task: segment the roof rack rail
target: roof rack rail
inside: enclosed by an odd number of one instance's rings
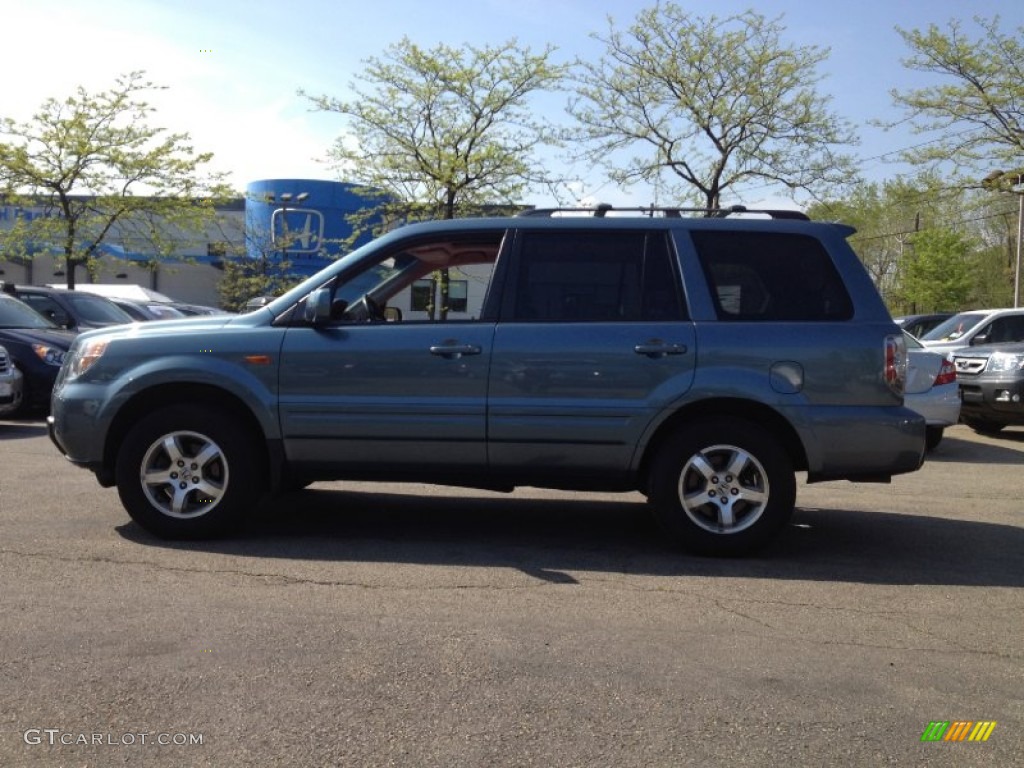
[[[595,217],[603,218],[610,211],[619,212],[638,213],[652,218],[657,214],[670,218],[682,218],[682,214],[699,214],[705,217],[716,218],[724,218],[734,214],[757,214],[766,215],[774,219],[782,219],[810,221],[809,217],[802,212],[793,210],[767,209],[754,209],[739,205],[718,209],[679,207],[666,207],[648,206],[616,208],[605,203],[590,207],[569,207],[535,208],[522,211],[516,216],[525,217],[550,217],[558,213],[588,213]]]

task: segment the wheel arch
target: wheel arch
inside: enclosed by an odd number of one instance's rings
[[[103,485],[113,485],[117,454],[124,439],[130,429],[143,415],[168,406],[181,405],[193,406],[204,405],[231,413],[242,429],[246,430],[261,447],[258,452],[265,470],[270,473],[270,487],[277,488],[280,475],[280,462],[272,459],[276,447],[267,437],[257,416],[237,395],[213,385],[197,383],[179,383],[175,382],[156,385],[134,394],[118,411],[108,431],[104,445],[102,474],[98,477]]]
[[[662,446],[670,436],[685,428],[686,424],[718,418],[732,418],[745,420],[768,430],[781,442],[796,471],[807,470],[808,460],[803,443],[793,425],[777,411],[765,404],[739,398],[715,398],[692,402],[678,409],[660,424],[645,445],[638,472],[638,485],[641,490],[647,491],[652,462]]]

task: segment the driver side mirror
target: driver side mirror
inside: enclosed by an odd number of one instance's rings
[[[340,319],[348,306],[347,302],[342,299],[332,300],[330,288],[320,288],[310,293],[305,300],[304,311],[303,315],[306,322],[314,326],[327,325]]]
[[[331,318],[331,292],[329,288],[319,288],[308,295],[305,302],[304,311],[304,317],[305,321],[315,326],[327,324]]]

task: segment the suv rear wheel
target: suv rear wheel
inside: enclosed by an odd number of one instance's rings
[[[763,428],[740,419],[724,417],[694,423],[668,439],[661,448],[652,465],[650,497],[656,519],[686,548],[698,554],[724,556],[745,554],[762,545],[786,523],[792,514],[796,493],[795,476],[791,460],[780,442]]]
[[[261,490],[258,455],[252,435],[235,420],[207,406],[174,405],[160,409],[143,418],[129,431],[120,448],[116,464],[116,481],[121,501],[133,519],[148,531],[163,538],[182,539],[208,538],[229,531],[257,499]]]

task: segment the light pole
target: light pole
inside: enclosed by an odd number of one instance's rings
[[[287,261],[287,252],[289,241],[287,218],[288,205],[292,203],[298,204],[303,202],[309,197],[309,193],[302,192],[295,195],[291,193],[284,193],[277,195],[270,193],[267,196],[267,201],[271,203],[280,203],[280,208],[273,213],[280,211],[282,235],[282,243],[280,248],[282,256],[282,261]],[[273,214],[272,212],[271,229],[272,242],[276,245],[276,231],[273,226]]]
[[[1017,173],[1017,183],[1010,189],[1017,194],[1019,199],[1018,222],[1018,228],[1016,246],[1016,254],[1014,284],[1014,308],[1020,307],[1020,281],[1022,257],[1022,239],[1024,239],[1024,174]]]

